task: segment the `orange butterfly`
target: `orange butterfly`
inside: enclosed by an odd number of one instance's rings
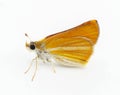
[[[98,38],[99,34],[99,28],[98,24],[96,20],[91,20],[89,21],[84,23],[78,26],[68,30],[54,34],[48,36],[42,40],[38,41],[30,41],[30,43],[27,43],[26,41],[26,46],[29,50],[34,51],[35,51],[37,56],[31,61],[35,61],[36,59],[36,67],[32,80],[33,80],[37,70],[38,61],[37,63],[38,58],[42,60],[45,63],[50,62],[52,66],[54,71],[55,71],[54,67],[54,63],[58,63],[67,66],[78,66],[85,65],[87,62],[93,51],[93,48]],[[26,73],[28,72],[31,67],[33,62],[32,62],[28,69],[27,69]],[[27,34],[25,34],[28,38],[29,38]]]

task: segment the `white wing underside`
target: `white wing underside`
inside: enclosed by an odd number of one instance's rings
[[[77,62],[72,61],[63,56],[56,55],[47,53],[48,54],[42,53],[38,54],[40,55],[39,58],[45,63],[49,63],[50,61],[51,64],[55,64],[53,63],[63,65],[65,66],[76,67],[83,67],[83,65]]]
[[[82,67],[85,66],[77,62],[72,61],[62,56],[54,55],[53,54],[53,58],[56,64],[59,64],[64,66],[75,67]]]

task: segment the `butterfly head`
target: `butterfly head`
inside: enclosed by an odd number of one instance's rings
[[[31,40],[27,34],[24,35],[28,38],[28,41],[26,41],[26,45],[25,43],[27,49],[33,51],[37,48],[36,47],[35,42],[31,41]]]

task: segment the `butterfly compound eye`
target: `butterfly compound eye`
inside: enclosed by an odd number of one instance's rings
[[[31,50],[35,50],[35,47],[34,42],[31,42],[30,44],[30,48]]]
[[[30,49],[34,50],[35,49],[35,45],[30,45]]]

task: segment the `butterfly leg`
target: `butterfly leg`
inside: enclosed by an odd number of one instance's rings
[[[37,58],[39,57],[36,57],[35,69],[34,73],[32,77],[32,82],[34,80],[38,67],[38,59]]]
[[[47,61],[50,62],[50,63],[52,67],[53,72],[56,73],[54,62],[51,60]]]
[[[31,68],[33,64],[33,60],[34,61],[38,58],[36,57],[33,59],[32,59],[31,63],[28,68],[24,73],[26,74]]]
[[[55,67],[53,62],[51,62],[53,72],[56,73]]]
[[[47,57],[44,59],[45,63],[50,63],[51,66],[54,73],[56,73],[56,72],[53,60]]]

